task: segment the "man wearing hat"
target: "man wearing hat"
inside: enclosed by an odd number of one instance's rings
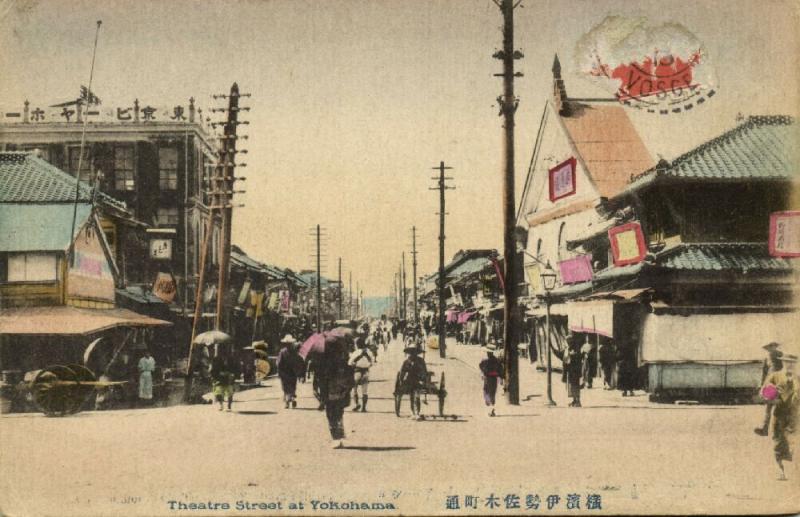
[[[303,359],[298,352],[297,340],[290,334],[286,334],[281,341],[283,347],[279,353],[277,359],[277,367],[284,395],[285,408],[297,408],[296,394],[297,378],[305,376],[305,364]]]
[[[369,370],[375,361],[375,356],[367,345],[366,337],[362,335],[356,338],[357,349],[350,354],[348,363],[354,370],[354,385],[353,395],[355,404],[354,411],[359,411],[366,412],[368,397]],[[359,390],[361,393],[361,403],[359,403]]]
[[[488,356],[480,362],[479,367],[483,380],[483,394],[486,405],[492,407],[489,416],[495,416],[495,401],[498,382],[502,383],[504,376],[503,365],[495,356],[496,346],[492,344],[482,347]]]
[[[420,393],[426,383],[428,375],[425,360],[419,355],[421,351],[418,345],[411,344],[403,350],[408,356],[402,365],[400,372],[400,388],[402,393],[408,393],[410,396],[410,402],[412,413],[411,417],[420,419],[421,401]]]
[[[765,382],[767,377],[771,374],[783,370],[783,363],[781,359],[783,355],[780,349],[780,343],[772,342],[762,347],[767,352],[767,356],[764,360],[762,368],[762,386]],[[765,408],[765,414],[762,426],[754,429],[755,433],[761,436],[767,436],[773,411],[773,406],[767,404]]]

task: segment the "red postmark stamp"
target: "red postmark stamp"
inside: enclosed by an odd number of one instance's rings
[[[716,94],[714,73],[706,52],[697,37],[681,25],[675,24],[649,25],[646,19],[633,19],[616,16],[607,18],[583,37],[576,46],[576,57],[579,67],[586,75],[612,94],[624,105],[651,113],[664,114],[682,113],[698,107]]]

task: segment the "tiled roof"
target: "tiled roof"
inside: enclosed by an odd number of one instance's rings
[[[454,279],[480,271],[492,263],[490,261],[487,257],[477,257],[466,260],[447,273],[446,277]]]
[[[742,124],[680,156],[671,162],[663,160],[656,166],[645,171],[631,182],[633,187],[650,182],[657,177],[682,178],[702,180],[777,179],[784,179],[798,176],[796,155],[792,160],[798,140],[798,131],[794,118],[787,116],[751,116]]]
[[[58,203],[31,204],[0,203],[0,252],[47,251],[64,251],[76,236],[91,213],[91,206],[87,203],[78,203],[76,213],[76,225],[72,227],[73,212],[75,208],[74,204]],[[72,239],[69,234],[74,228]]]
[[[247,255],[242,249],[233,244],[231,254],[231,259],[233,263],[245,268],[253,270],[263,274],[269,275],[275,279],[283,279],[288,277],[287,273],[279,268],[256,260]]]
[[[631,176],[651,167],[655,164],[641,138],[631,122],[624,108],[618,105],[601,105],[569,102],[570,110],[568,115],[562,115],[561,119],[570,137],[587,168],[588,172],[602,197],[613,197],[625,188]]]
[[[700,243],[694,244],[684,243],[660,252],[657,257],[657,262],[660,266],[670,269],[702,271],[716,271],[731,270],[744,272],[749,271],[792,271],[792,264],[788,259],[770,257],[766,243]]]
[[[0,152],[0,203],[55,203],[74,202],[76,197],[76,179],[72,176],[30,152]],[[85,182],[81,182],[78,191],[78,202],[91,202],[92,190]],[[126,204],[99,192],[98,197],[104,202],[124,210]]]

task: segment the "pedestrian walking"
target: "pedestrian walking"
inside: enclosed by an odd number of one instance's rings
[[[615,359],[613,345],[609,343],[601,342],[599,349],[599,360],[603,378],[604,390],[609,390],[613,389],[613,370]]]
[[[783,462],[792,461],[794,448],[796,440],[796,431],[798,415],[798,407],[800,403],[800,387],[794,373],[797,357],[793,355],[785,355],[783,359],[785,369],[768,374],[761,390],[762,397],[773,407],[772,423],[771,427],[774,453],[779,470],[778,480],[787,480]]]
[[[349,366],[354,369],[354,384],[353,397],[355,405],[353,411],[367,412],[369,376],[369,371],[375,361],[375,357],[367,346],[365,337],[359,335],[356,339],[357,349],[350,354],[348,362]],[[359,400],[359,391],[361,397]]]
[[[593,385],[593,380],[597,373],[597,349],[590,341],[588,334],[580,351],[582,362],[582,374],[583,382],[586,388],[592,389]]]
[[[581,407],[581,390],[582,382],[583,362],[581,358],[580,345],[571,335],[568,339],[568,348],[562,352],[555,352],[563,362],[562,380],[565,384],[568,396],[572,399],[569,407]]]
[[[291,334],[287,334],[281,341],[283,347],[279,353],[277,359],[277,368],[284,396],[285,409],[297,407],[296,395],[297,379],[305,376],[305,364],[303,359],[298,352],[298,345],[297,341]]]
[[[219,411],[223,411],[223,403],[227,399],[227,412],[232,411],[232,406],[233,396],[235,389],[235,380],[239,374],[239,365],[232,352],[230,344],[217,344],[216,354],[211,363],[211,376],[214,396],[219,405]]]
[[[762,377],[761,382],[763,386],[768,376],[783,369],[782,355],[780,344],[772,342],[762,347],[767,352],[767,356],[764,360],[762,367]],[[762,426],[754,429],[755,433],[761,436],[767,436],[769,429],[774,406],[770,404],[766,404],[764,418]]]
[[[487,355],[479,364],[479,368],[481,372],[483,380],[483,395],[486,406],[490,407],[489,416],[496,417],[495,408],[496,395],[498,384],[503,382],[504,376],[503,365],[495,356],[496,346],[492,345],[487,345],[484,349]]]
[[[150,402],[153,398],[153,373],[156,367],[156,363],[149,350],[145,350],[144,355],[138,362],[139,380],[139,391],[138,395],[140,400]]]
[[[321,385],[321,397],[324,402],[333,448],[343,448],[346,436],[343,421],[344,410],[350,404],[350,393],[353,387],[353,370],[348,364],[348,354],[349,350],[345,340],[337,340],[327,344],[322,360],[317,367],[317,372],[324,370]]]
[[[400,386],[401,394],[408,394],[410,398],[411,412],[412,410],[411,418],[421,419],[421,392],[424,387],[428,377],[427,369],[424,358],[420,357],[421,348],[415,344],[411,344],[403,350],[408,356],[402,364],[400,372]]]
[[[623,347],[618,347],[617,352],[617,388],[621,390],[623,397],[634,395],[635,373],[636,375],[635,357],[632,349]]]

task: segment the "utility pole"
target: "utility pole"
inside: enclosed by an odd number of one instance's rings
[[[321,245],[320,247],[321,233],[320,226],[319,223],[316,227],[316,316],[317,332],[322,332],[321,304]]]
[[[445,276],[444,272],[445,256],[445,190],[455,190],[455,187],[447,186],[445,182],[453,178],[445,176],[445,170],[449,170],[453,167],[446,167],[444,162],[441,160],[439,167],[434,167],[433,170],[439,170],[439,177],[431,178],[438,181],[438,186],[430,188],[430,190],[439,190],[440,204],[439,214],[440,218],[439,245],[439,270],[437,281],[439,305],[438,322],[439,350],[441,359],[446,357],[446,345],[445,341],[446,337],[445,318]]]
[[[343,258],[339,257],[338,262],[338,319],[342,319],[343,315],[342,310],[343,295],[342,274],[342,259]]]
[[[408,319],[407,310],[408,305],[407,294],[406,279],[405,258],[405,254],[406,253],[402,252],[402,265],[401,269],[402,277],[403,306],[404,319]]]
[[[348,291],[349,297],[348,309],[349,317],[350,320],[354,319],[353,316],[353,300],[352,277],[352,271],[350,271],[349,274],[349,287]]]
[[[229,94],[228,119],[224,127],[222,149],[220,153],[220,164],[222,173],[221,184],[222,191],[218,198],[220,202],[220,213],[222,217],[219,260],[216,318],[215,329],[220,330],[228,328],[227,314],[225,308],[226,294],[228,286],[230,273],[230,265],[233,197],[234,175],[236,152],[236,139],[237,127],[240,123],[238,120],[240,92],[237,83],[233,83]],[[247,164],[239,164],[240,167]]]
[[[415,323],[419,322],[418,300],[417,291],[417,261],[416,238],[416,227],[412,225],[412,261],[413,283],[413,301],[414,319]]]
[[[235,82],[231,88],[229,95],[213,95],[214,99],[229,98],[229,105],[227,109],[222,108],[212,109],[212,112],[228,112],[228,118],[225,124],[216,166],[209,187],[209,204],[205,232],[202,240],[191,335],[187,363],[187,373],[185,384],[184,399],[188,402],[190,398],[193,372],[192,358],[195,339],[202,314],[207,264],[214,228],[214,221],[218,210],[222,217],[222,225],[223,237],[221,243],[215,326],[218,331],[223,326],[224,290],[229,272],[230,240],[230,228],[232,208],[232,195],[237,191],[233,191],[234,181],[245,179],[235,177],[235,156],[237,152],[246,153],[244,149],[236,151],[236,142],[238,138],[247,138],[237,136],[237,126],[249,122],[237,120],[239,111],[249,111],[250,108],[239,108],[238,103],[239,97],[249,97],[251,94],[240,94],[238,86]],[[237,166],[246,166],[243,162]],[[218,124],[213,123],[212,128]]]
[[[360,318],[361,314],[361,307],[359,295],[360,290],[360,286],[359,282],[357,282],[356,287],[356,319]]]
[[[523,75],[514,71],[514,61],[523,57],[522,53],[514,49],[514,29],[513,16],[514,10],[521,0],[493,0],[502,10],[504,22],[503,33],[503,49],[492,56],[503,61],[503,73],[494,75],[503,77],[504,90],[502,96],[498,97],[500,112],[504,117],[504,154],[503,199],[504,229],[504,262],[505,266],[504,279],[504,358],[508,403],[515,405],[519,405],[519,376],[518,343],[519,319],[517,297],[517,254],[514,233],[516,219],[515,206],[514,161],[515,157],[514,136],[514,116],[519,102],[514,93],[514,77]]]

